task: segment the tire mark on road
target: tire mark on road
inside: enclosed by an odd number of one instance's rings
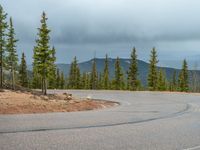
[[[195,150],[200,149],[200,145],[198,146],[197,146],[189,148],[183,149],[184,150]]]
[[[32,129],[24,130],[8,131],[0,131],[0,134],[9,134],[18,133],[35,132],[49,131],[64,130],[69,130],[82,129],[97,128],[110,127],[123,125],[136,124],[148,122],[162,119],[166,119],[175,117],[185,114],[191,107],[191,105],[190,104],[186,104],[186,107],[182,110],[168,115],[154,118],[147,119],[136,121],[125,122],[115,123],[99,125],[84,126],[74,127],[58,128],[46,128]]]

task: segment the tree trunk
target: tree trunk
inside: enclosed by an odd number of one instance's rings
[[[44,95],[47,95],[47,88],[46,77],[44,80]]]

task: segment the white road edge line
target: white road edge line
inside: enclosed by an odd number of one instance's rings
[[[200,144],[199,146],[188,148],[182,150],[193,150],[200,149]]]

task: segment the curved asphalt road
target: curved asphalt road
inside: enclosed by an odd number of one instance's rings
[[[112,91],[66,91],[78,97],[85,97],[89,96],[98,99],[113,100],[121,103],[121,105],[112,108],[85,112],[59,113],[37,114],[15,115],[0,115],[0,150],[53,150],[57,149],[66,150],[144,150],[196,150],[200,149],[200,94],[183,94],[147,92],[134,92]],[[58,92],[67,92],[65,91],[55,91]]]

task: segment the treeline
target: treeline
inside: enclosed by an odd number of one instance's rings
[[[45,12],[43,12],[41,17],[40,26],[38,29],[37,37],[33,51],[33,68],[32,72],[28,72],[27,69],[26,58],[24,53],[22,53],[21,60],[19,63],[16,49],[17,39],[15,39],[15,31],[13,25],[12,18],[9,19],[9,23],[7,23],[7,15],[3,9],[0,5],[0,88],[3,88],[5,81],[11,84],[13,89],[15,89],[15,85],[19,85],[25,87],[37,89],[40,88],[45,95],[48,88],[51,89],[102,89],[125,90],[129,90],[133,91],[140,90],[146,90],[147,88],[142,86],[139,78],[137,59],[136,48],[133,48],[130,57],[130,65],[128,70],[125,75],[123,69],[121,66],[119,57],[117,57],[115,64],[115,69],[114,78],[110,78],[108,54],[105,58],[103,74],[97,71],[96,63],[96,59],[94,57],[92,67],[90,72],[81,72],[78,63],[76,56],[72,61],[69,74],[65,77],[63,72],[60,72],[55,63],[56,61],[56,48],[50,45],[50,30],[47,25],[47,18]],[[148,90],[155,91],[157,90],[162,91],[168,90],[173,91],[183,91],[187,92],[189,88],[188,69],[186,60],[183,61],[182,69],[179,74],[178,79],[175,71],[173,75],[172,79],[168,81],[165,74],[164,70],[159,70],[157,67],[158,60],[156,50],[157,49],[153,48],[150,55],[148,79]],[[5,73],[9,73],[8,78],[5,77]]]
[[[128,71],[124,75],[124,71],[120,64],[120,60],[118,56],[115,62],[115,66],[114,77],[110,78],[109,68],[109,64],[108,55],[106,55],[105,59],[103,72],[97,72],[96,60],[95,57],[92,61],[92,66],[90,72],[85,72],[81,73],[76,56],[73,60],[71,64],[69,73],[65,79],[65,81],[63,77],[63,72],[61,80],[56,80],[57,83],[61,82],[63,86],[59,88],[66,89],[94,89],[117,90],[128,90],[135,91],[140,90],[163,91],[176,91],[185,92],[189,91],[189,75],[188,68],[186,60],[183,61],[183,65],[181,71],[179,72],[174,71],[169,81],[167,78],[164,70],[158,69],[157,64],[158,63],[157,56],[155,47],[152,49],[150,58],[149,63],[148,77],[147,79],[148,83],[147,87],[142,85],[141,81],[139,80],[139,76],[137,60],[136,48],[133,48],[130,58],[130,63]],[[56,75],[59,77],[59,74]]]

